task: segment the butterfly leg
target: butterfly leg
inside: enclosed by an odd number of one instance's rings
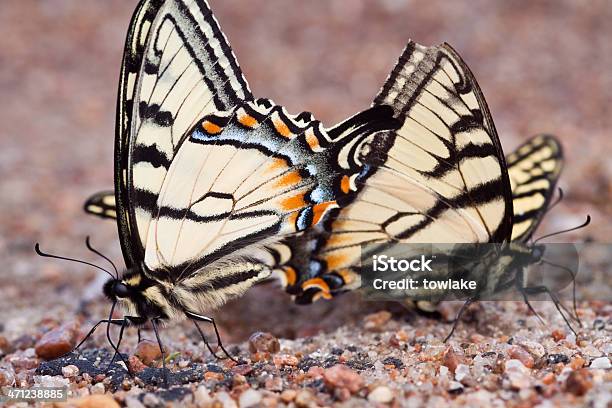
[[[215,358],[220,359],[221,359],[221,357],[217,355],[213,349],[212,349],[205,336],[199,325],[195,319],[191,319],[199,333],[204,343],[210,352]]]
[[[72,350],[76,352],[82,345],[95,331],[100,324],[105,323],[113,324],[118,325],[122,325],[124,321],[124,319],[103,319],[99,321],[90,329],[90,330],[86,336],[81,341],[81,342]]]
[[[568,311],[566,307],[562,304],[558,297],[545,286],[535,286],[531,287],[526,287],[525,290],[528,293],[532,294],[543,293],[547,293],[553,302],[557,310],[564,320],[567,325],[575,336],[578,337],[576,332],[571,325],[565,313],[567,313],[570,316],[572,316],[571,312]]]
[[[164,385],[167,389],[168,385],[168,372],[166,368],[166,361],[165,350],[161,341],[159,334],[157,323],[158,319],[156,318],[151,320],[151,322],[157,341],[160,348],[162,361],[162,370],[164,374]]]
[[[531,313],[535,315],[543,326],[545,322],[533,307],[529,300],[527,293],[525,290],[525,281],[524,272],[521,270],[520,274],[517,277],[516,284],[516,288],[518,292],[522,295],[524,302],[527,306]]]
[[[572,284],[573,306],[573,319],[578,323],[579,327],[583,327],[582,323],[579,317],[577,312],[576,289],[576,277],[574,273],[571,269],[561,265],[543,259],[542,262],[553,267],[555,267],[565,271],[571,276],[572,280]]]
[[[125,365],[129,375],[133,377],[134,375],[130,368],[129,364],[125,360],[119,350],[120,345],[122,341],[125,328],[128,324],[128,318],[123,318],[121,326],[118,341],[115,348],[114,346],[115,352],[106,370],[107,372],[114,362],[117,356],[118,355],[121,360]]]
[[[186,316],[195,321],[200,321],[212,324],[214,329],[218,344],[221,349],[228,358],[237,363],[239,362],[232,357],[229,353],[225,348],[222,343],[218,329],[216,324],[213,318],[196,314],[192,312],[185,311]],[[196,328],[197,326],[199,331],[199,328],[196,322]],[[204,340],[207,345],[208,347],[208,343]],[[212,354],[216,357],[214,353]],[[210,351],[210,346],[209,349]]]
[[[453,326],[450,332],[444,340],[445,344],[452,336],[463,314],[469,305],[473,303],[474,299],[469,298],[471,299],[467,299],[460,309],[455,320],[453,324]]]

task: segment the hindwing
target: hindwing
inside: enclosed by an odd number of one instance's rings
[[[533,233],[541,221],[548,207],[563,165],[563,158],[561,144],[551,135],[539,135],[532,138],[520,146],[513,152],[507,156],[508,171],[512,187],[513,205],[514,214],[513,219],[512,240],[524,242],[531,238]]]

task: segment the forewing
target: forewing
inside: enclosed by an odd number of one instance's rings
[[[188,132],[200,118],[209,113],[226,110],[243,100],[252,100],[252,95],[226,39],[205,0],[144,0],[139,5],[132,20],[126,42],[120,81],[118,109],[115,165],[116,169],[115,187],[118,211],[118,221],[124,256],[128,267],[143,259],[149,223],[162,185],[171,162]]]
[[[411,41],[375,101],[374,105],[390,105],[402,126],[396,131],[378,133],[362,148],[363,161],[371,170],[363,175],[357,187],[358,194],[351,204],[342,209],[329,228],[330,232],[319,237],[323,242],[313,256],[316,272],[311,268],[304,269],[296,279],[297,284],[310,293],[309,298],[330,296],[312,293],[313,284],[319,285],[319,290],[333,293],[359,285],[359,262],[362,244],[426,243],[502,242],[510,239],[512,224],[512,205],[508,175],[500,143],[484,98],[470,70],[450,46],[424,47]],[[330,274],[342,278],[345,283],[332,289]]]
[[[361,164],[357,162],[360,143],[375,131],[397,127],[389,107],[373,107],[330,129],[325,129],[307,113],[291,116],[281,107],[264,99],[242,104],[229,111],[205,116],[196,126],[175,155],[156,203],[156,213],[151,222],[147,237],[145,261],[148,270],[158,278],[177,281],[197,273],[204,276],[217,267],[213,263],[258,258],[264,246],[277,242],[286,236],[300,233],[316,225],[354,193],[354,181],[362,170]]]
[[[508,171],[512,188],[514,218],[513,219],[512,240],[524,242],[530,238],[542,219],[552,196],[563,165],[563,156],[561,146],[557,139],[549,135],[538,135],[529,140],[507,156]]]

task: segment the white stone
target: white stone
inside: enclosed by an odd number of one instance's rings
[[[384,403],[390,403],[393,399],[393,395],[392,390],[385,386],[379,386],[372,390],[369,394],[367,398],[369,402]]]
[[[62,373],[65,378],[71,378],[77,376],[79,373],[79,369],[77,366],[73,365],[69,365],[62,367]]]
[[[455,380],[460,382],[461,381],[466,377],[469,375],[470,371],[469,367],[467,365],[463,364],[458,364],[455,370]]]
[[[238,406],[236,403],[227,392],[220,392],[216,394],[216,398],[215,399],[222,404],[223,408],[237,408]]]
[[[242,393],[239,398],[239,405],[241,408],[252,407],[258,405],[262,399],[262,396],[260,392],[253,389],[248,389]]]
[[[101,395],[105,393],[106,392],[105,387],[103,383],[100,382],[93,385],[90,390],[91,394]]]
[[[529,369],[523,365],[523,364],[520,360],[516,359],[510,359],[505,362],[505,370],[506,372],[510,372],[512,371],[526,373],[524,372],[529,372]]]
[[[448,375],[449,371],[448,367],[442,365],[439,369],[439,376],[442,377],[446,377]]]
[[[202,385],[199,385],[194,393],[194,401],[197,407],[204,407],[210,405],[213,401],[206,387]]]
[[[595,359],[591,362],[591,363],[589,367],[595,369],[608,369],[612,367],[612,363],[611,365],[610,360],[608,357],[600,357]]]
[[[449,386],[449,391],[454,391],[465,388],[464,387],[460,382],[454,381],[450,381]]]

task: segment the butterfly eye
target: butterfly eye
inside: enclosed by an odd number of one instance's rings
[[[124,298],[129,296],[130,291],[127,285],[124,284],[119,282],[115,284],[114,289],[114,294],[119,298]]]

